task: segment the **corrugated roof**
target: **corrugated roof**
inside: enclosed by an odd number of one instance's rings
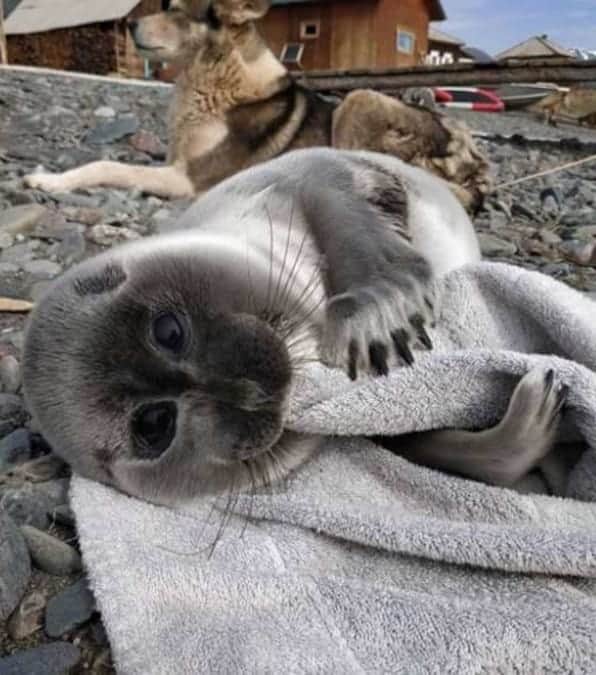
[[[552,57],[572,57],[571,51],[564,48],[553,41],[546,36],[534,36],[525,41],[506,50],[496,55],[496,61],[511,59],[537,58]]]
[[[429,26],[428,39],[432,41],[441,43],[454,45],[457,46],[461,46],[465,44],[463,40],[439,30],[432,26]]]
[[[22,0],[16,8],[5,21],[5,31],[7,35],[38,33],[57,29],[90,24],[120,19],[126,16],[139,4],[140,0]]]

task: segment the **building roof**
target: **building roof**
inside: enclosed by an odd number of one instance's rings
[[[5,21],[5,31],[7,35],[27,34],[45,32],[61,28],[65,28],[120,19],[126,16],[139,4],[140,0],[22,0]]]
[[[3,10],[5,20],[9,16],[16,7],[19,4],[20,0],[2,0]]]
[[[441,21],[447,18],[440,0],[427,0],[430,11],[430,21]],[[272,0],[271,5],[274,6],[281,6],[295,4],[307,4],[333,1],[331,0]],[[350,0],[354,2],[358,0]]]
[[[432,26],[429,26],[428,39],[433,42],[436,42],[456,46],[461,46],[465,44],[463,40],[439,30]]]
[[[508,49],[496,55],[495,59],[499,61],[503,60],[512,59],[540,58],[557,57],[572,57],[572,53],[548,38],[546,35],[532,37],[523,42]]]

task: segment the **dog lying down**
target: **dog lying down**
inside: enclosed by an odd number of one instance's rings
[[[25,343],[24,384],[29,407],[50,445],[81,474],[150,501],[170,504],[199,495],[278,481],[313,454],[322,439],[285,430],[291,395],[302,366],[314,360],[345,369],[351,379],[364,375],[384,378],[391,368],[413,364],[417,350],[432,350],[432,327],[438,316],[434,281],[440,276],[480,257],[476,236],[468,216],[445,182],[388,154],[312,149],[293,152],[235,175],[197,200],[170,232],[111,249],[76,266],[54,283],[33,311]],[[409,445],[409,459],[499,485],[513,485],[551,450],[566,393],[552,372],[532,371],[518,383],[502,422],[484,431],[441,430],[417,434]]]
[[[368,150],[391,154],[409,163],[426,169],[445,179],[467,209],[478,209],[489,188],[488,165],[465,126],[436,112],[404,104],[394,98],[369,90],[354,91],[337,104],[297,84],[263,41],[254,23],[267,12],[270,0],[172,0],[168,11],[130,22],[130,29],[140,54],[150,60],[173,62],[180,71],[172,101],[167,165],[162,167],[138,166],[108,161],[99,161],[59,174],[40,173],[25,177],[28,186],[48,191],[67,191],[98,186],[138,189],[164,197],[177,198],[198,195],[236,172],[294,149],[316,146],[331,146],[341,149]]]

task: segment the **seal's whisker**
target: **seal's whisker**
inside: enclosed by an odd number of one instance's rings
[[[271,306],[271,296],[273,280],[274,254],[274,227],[272,218],[268,208],[265,208],[267,216],[269,231],[269,262],[268,283],[267,294],[265,304],[266,312],[269,313]]]
[[[228,497],[220,523],[219,527],[214,540],[211,545],[208,559],[211,559],[212,556],[218,543],[222,538],[227,522],[227,515],[231,507],[233,498],[235,479],[234,473],[232,476],[228,493]]]
[[[305,321],[304,317],[300,315],[300,311],[304,309],[308,301],[317,290],[321,287],[322,283],[319,273],[319,270],[315,267],[307,283],[300,294],[295,300],[293,304],[286,309],[285,314],[288,316],[293,316],[298,315],[300,321]]]
[[[269,314],[277,304],[281,285],[286,268],[292,232],[294,207],[294,200],[292,199],[291,209],[287,232],[284,254],[277,281],[277,285],[272,302],[272,306],[268,308]],[[271,218],[268,207],[266,208],[270,218]]]

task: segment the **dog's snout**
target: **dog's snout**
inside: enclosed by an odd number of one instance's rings
[[[134,33],[139,24],[138,20],[133,19],[129,19],[127,23],[129,31],[132,33]]]

